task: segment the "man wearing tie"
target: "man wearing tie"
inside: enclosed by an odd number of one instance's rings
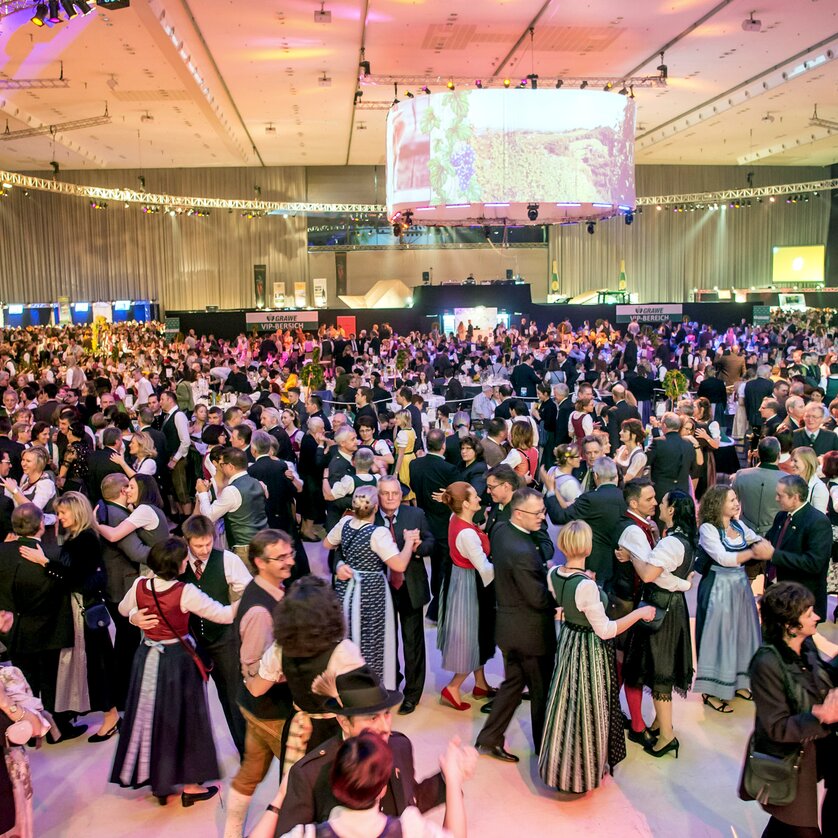
[[[802,584],[812,592],[815,598],[815,613],[822,618],[826,617],[827,603],[826,578],[831,558],[832,542],[832,528],[826,515],[817,510],[808,503],[808,485],[799,475],[788,475],[781,478],[777,487],[776,500],[782,511],[778,513],[764,541],[752,545],[755,557],[762,560],[769,559],[770,563],[766,571],[766,583],[792,581]]]
[[[404,699],[398,711],[399,715],[408,715],[414,711],[422,695],[426,672],[426,657],[423,616],[423,608],[430,600],[430,589],[423,558],[433,553],[434,539],[424,512],[420,508],[402,504],[401,484],[395,474],[380,478],[378,485],[379,508],[375,520],[376,525],[388,527],[399,549],[404,547],[404,535],[406,530],[419,530],[421,540],[414,549],[412,558],[405,572],[389,571],[390,588],[401,632],[404,663]],[[397,654],[397,687],[400,680]]]
[[[811,401],[806,407],[803,415],[804,427],[794,432],[792,439],[792,449],[807,446],[811,447],[817,456],[821,457],[828,452],[838,450],[838,433],[822,428],[825,418],[823,404]]]

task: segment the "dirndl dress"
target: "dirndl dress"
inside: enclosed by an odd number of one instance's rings
[[[335,591],[342,602],[348,636],[361,650],[364,660],[379,677],[386,688],[392,690],[396,688],[396,643],[394,609],[385,573],[386,565],[371,547],[371,538],[377,526],[369,522],[356,529],[352,527],[348,518],[341,532],[341,541],[343,560],[353,571],[352,579],[346,581],[340,580],[335,581]]]
[[[748,671],[751,659],[761,644],[761,630],[753,593],[744,566],[724,567],[714,561],[700,545],[696,568],[702,575],[697,594],[695,634],[697,654],[696,679],[693,688],[694,692],[708,694],[725,701],[733,700],[737,690],[750,690],[750,680]],[[720,531],[722,546],[727,552],[740,552],[748,549],[744,527],[735,519],[731,523],[739,536],[733,541]]]
[[[583,793],[598,787],[607,768],[611,770],[627,755],[619,701],[613,641],[600,639],[575,603],[576,587],[590,577],[581,572],[566,576],[553,567],[547,580],[558,604],[564,609],[564,621],[559,637],[554,670],[549,690],[544,731],[538,766],[540,775],[545,784],[564,792]],[[607,596],[600,589],[600,598],[604,609],[607,604]]]
[[[447,671],[458,673],[471,673],[481,665],[479,630],[478,597],[476,580],[477,574],[473,568],[469,569],[453,565],[450,571],[450,576],[446,581],[444,608],[440,619],[437,637],[437,647],[442,653],[442,668]]]

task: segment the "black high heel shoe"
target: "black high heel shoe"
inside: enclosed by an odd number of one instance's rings
[[[166,806],[168,803],[168,795],[154,795],[157,801],[160,806]]]
[[[649,728],[645,728],[642,732],[636,732],[630,729],[626,733],[627,738],[631,741],[641,745],[645,748],[650,747],[657,741],[657,737]]]
[[[658,758],[662,757],[668,753],[674,751],[676,760],[677,759],[680,746],[678,739],[676,737],[656,751],[652,746],[644,746],[644,751],[654,757]]]
[[[95,743],[106,741],[115,735],[119,730],[121,726],[121,719],[118,719],[112,728],[102,734],[97,733],[88,738],[88,742]]]
[[[208,800],[215,796],[219,790],[219,786],[211,786],[201,793],[190,793],[182,792],[181,797],[182,806],[185,808],[191,807],[194,803]]]

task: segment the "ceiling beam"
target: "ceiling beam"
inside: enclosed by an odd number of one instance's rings
[[[527,25],[525,29],[516,42],[499,64],[491,75],[492,78],[499,76],[508,62],[512,59],[515,53],[527,37],[531,35],[533,29],[551,4],[553,0],[546,0],[536,14]]]
[[[356,70],[360,69],[360,65],[361,55],[365,54],[366,34],[367,21],[369,10],[369,0],[363,0],[362,11],[360,18],[361,22],[361,34],[359,52],[359,64]],[[353,90],[353,105],[350,118],[349,133],[345,163],[345,165],[349,166],[354,133],[355,119],[358,102],[358,98]]]

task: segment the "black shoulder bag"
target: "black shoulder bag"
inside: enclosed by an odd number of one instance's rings
[[[744,789],[751,797],[762,805],[783,806],[789,805],[795,800],[797,795],[800,765],[804,751],[804,745],[797,751],[782,757],[763,753],[755,749],[754,734],[752,734],[748,742],[747,758],[744,768],[743,783]],[[770,648],[779,661],[782,673],[784,690],[790,707],[796,715],[799,711],[799,706],[791,691],[787,669],[778,651],[772,646],[765,646]]]

